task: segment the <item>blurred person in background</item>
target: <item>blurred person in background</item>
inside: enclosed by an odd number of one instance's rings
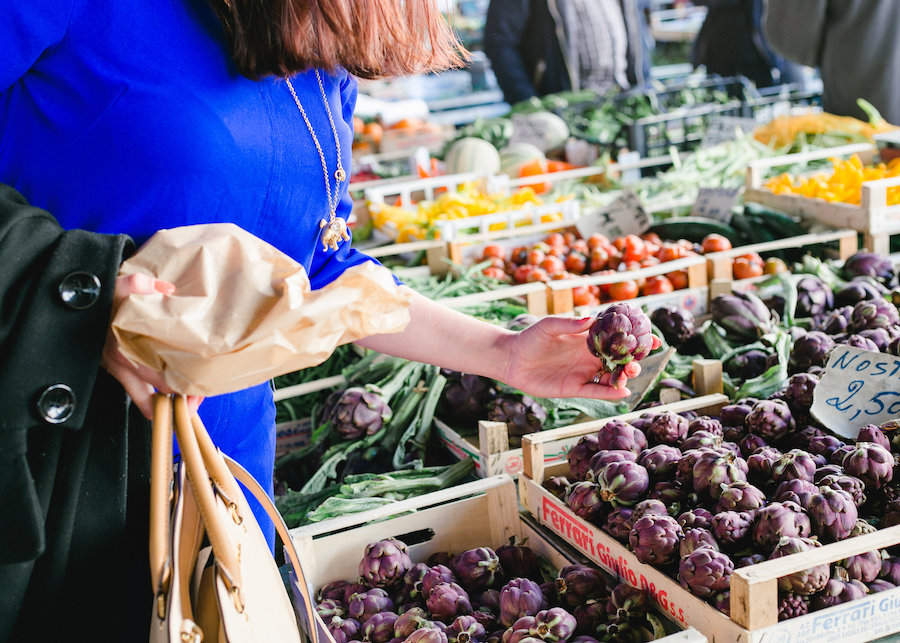
[[[648,0],[491,0],[487,13],[484,31],[484,49],[506,101],[511,104],[534,97],[570,90],[590,89],[602,94],[614,89],[625,89],[643,85],[649,80],[652,43],[644,9]]]
[[[693,4],[707,7],[707,14],[695,41],[690,62],[695,66],[704,66],[709,74],[724,76],[740,75],[749,79],[758,87],[768,87],[779,83],[794,82],[800,77],[795,65],[778,57],[768,43],[762,28],[763,0],[694,0]]]
[[[897,79],[900,74],[900,47],[896,41],[900,24],[900,2],[892,0],[767,0],[764,20],[765,34],[776,51],[792,61],[819,69],[823,84],[823,107],[827,112],[869,120],[857,103],[858,97],[867,100],[891,123],[900,123],[900,86]]]

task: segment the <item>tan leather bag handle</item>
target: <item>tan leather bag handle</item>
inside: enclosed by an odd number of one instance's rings
[[[298,581],[297,585],[303,599],[311,642],[317,643],[318,634],[315,622],[314,605],[300,560],[282,516],[263,488],[244,467],[220,451],[215,446],[198,415],[189,413],[185,396],[174,396],[174,433],[178,438],[183,461],[218,563],[229,580],[239,587],[239,568],[227,535],[215,521],[205,519],[215,513],[215,495],[208,480],[196,480],[197,471],[206,471],[219,493],[227,497],[234,497],[241,492],[236,480],[252,493],[272,520]],[[171,506],[171,492],[174,484],[172,439],[173,433],[173,396],[157,394],[154,401],[153,437],[151,469],[150,544],[151,578],[161,619],[165,612],[171,561],[169,526]]]

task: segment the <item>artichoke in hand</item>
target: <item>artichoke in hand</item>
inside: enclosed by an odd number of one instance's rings
[[[652,334],[650,319],[640,308],[627,303],[615,303],[598,314],[588,332],[587,342],[591,353],[602,360],[602,369],[610,374],[610,385],[616,388],[623,387],[628,377],[636,374],[633,366],[628,365],[641,360],[661,345],[661,340]]]

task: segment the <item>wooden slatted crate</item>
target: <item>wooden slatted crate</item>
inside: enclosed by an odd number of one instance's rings
[[[291,530],[290,534],[303,566],[311,596],[324,584],[338,580],[355,580],[358,576],[358,566],[366,544],[388,537],[396,537],[407,543],[412,562],[423,562],[433,553],[444,551],[458,552],[481,546],[496,548],[509,542],[511,537],[528,538],[527,544],[556,568],[577,562],[575,557],[554,544],[553,537],[521,515],[514,480],[508,476],[503,475],[463,484],[384,507]],[[693,628],[679,628],[684,630],[658,640],[664,643],[703,643],[706,639]],[[315,626],[320,643],[335,643],[323,621],[316,615]],[[298,614],[303,614],[302,601],[296,587],[296,578],[291,578]]]
[[[556,449],[555,441],[576,439],[596,428],[583,430],[573,427],[569,430],[531,434],[523,439],[524,472],[519,477],[520,499],[527,509],[543,525],[560,536],[607,571],[634,586],[648,589],[659,607],[682,625],[696,627],[711,643],[826,642],[857,643],[875,640],[900,631],[900,587],[868,595],[861,599],[778,622],[778,579],[795,572],[900,543],[900,525],[823,546],[813,550],[737,569],[731,575],[730,618],[685,589],[672,577],[652,566],[640,562],[629,549],[594,525],[576,516],[563,501],[544,489],[543,482],[550,476],[568,474],[568,463],[547,467],[543,453]],[[724,396],[706,397],[671,404],[675,411],[697,410],[698,405],[709,407],[704,412],[712,412],[728,401]]]
[[[887,188],[900,185],[900,177],[863,182],[860,205],[835,202],[786,194],[776,194],[763,187],[766,174],[774,168],[791,166],[834,157],[847,157],[857,153],[864,164],[876,161],[877,151],[873,144],[855,144],[809,152],[768,158],[752,162],[748,167],[744,199],[792,214],[840,228],[849,228],[863,233],[863,246],[873,252],[888,254],[890,237],[900,233],[900,205],[887,205]]]

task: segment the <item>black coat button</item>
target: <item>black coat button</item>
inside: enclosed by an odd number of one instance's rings
[[[99,278],[91,273],[78,271],[71,273],[64,277],[59,286],[59,294],[62,301],[71,308],[79,310],[88,308],[98,300],[101,288],[101,283]]]
[[[58,384],[49,387],[43,391],[37,401],[37,409],[44,421],[50,424],[60,424],[65,422],[73,415],[75,408],[75,394],[69,386],[62,384]]]

